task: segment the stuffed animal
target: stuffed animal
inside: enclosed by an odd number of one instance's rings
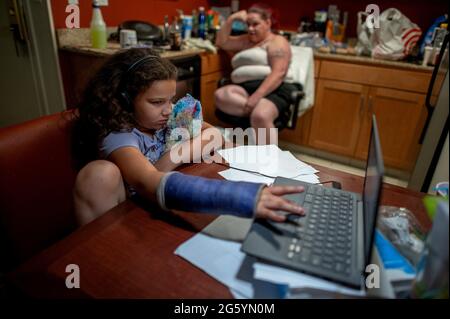
[[[188,93],[186,96],[177,101],[173,108],[172,112],[167,123],[166,142],[165,152],[169,150],[175,145],[186,140],[196,137],[200,134],[203,121],[201,103],[190,95]]]

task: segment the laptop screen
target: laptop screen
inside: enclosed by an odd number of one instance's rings
[[[376,223],[381,190],[384,172],[384,168],[383,159],[375,116],[372,116],[372,125],[366,169],[366,174],[364,183],[363,198],[364,228],[364,243],[365,265],[370,263],[373,241]]]

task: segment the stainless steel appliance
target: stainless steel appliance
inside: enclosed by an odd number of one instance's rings
[[[194,56],[186,57],[170,59],[172,63],[176,66],[178,71],[178,75],[176,93],[176,100],[184,96],[189,93],[191,95],[196,99],[200,99],[200,86],[201,64],[200,56],[196,55]]]
[[[448,164],[448,153],[449,149],[448,145],[449,125],[448,121],[449,105],[449,76],[448,72],[449,66],[449,32],[447,30],[437,63],[433,72],[426,98],[426,105],[428,112],[428,118],[420,139],[422,146],[414,169],[409,182],[408,187],[412,189],[424,192],[434,192],[434,187],[436,182],[449,181]]]

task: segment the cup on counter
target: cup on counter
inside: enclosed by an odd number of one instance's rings
[[[449,196],[449,182],[447,181],[443,182],[441,182],[437,183],[434,189],[436,191],[436,195],[443,197],[445,197],[444,198]]]
[[[426,46],[424,50],[423,62],[422,63],[423,66],[427,66],[432,60],[433,51],[433,47],[429,46]]]
[[[122,48],[129,48],[134,46],[137,45],[137,35],[135,30],[126,29],[122,29],[120,32],[120,44]]]
[[[191,34],[193,26],[193,17],[189,15],[184,15],[183,18],[183,39],[187,39],[191,38]]]

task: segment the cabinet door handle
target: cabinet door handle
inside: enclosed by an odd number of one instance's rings
[[[18,28],[18,33],[20,37],[19,39],[22,41],[26,41],[29,39],[28,34],[28,33],[25,21],[25,17],[23,8],[23,4],[18,1],[19,0],[12,0],[13,8],[13,12],[10,12],[10,14],[13,13],[13,17],[17,20],[16,21]]]
[[[360,97],[360,116],[363,112],[364,108],[364,97],[362,94]]]

